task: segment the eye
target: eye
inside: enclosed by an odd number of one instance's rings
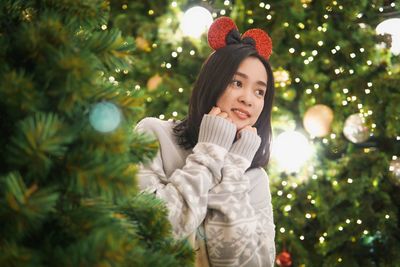
[[[261,89],[257,89],[256,91],[256,95],[262,97],[265,95],[265,90]]]
[[[231,84],[235,87],[237,87],[241,88],[243,84],[242,83],[241,81],[237,80],[232,80]]]

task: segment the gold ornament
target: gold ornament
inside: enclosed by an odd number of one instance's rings
[[[350,141],[354,143],[361,143],[365,141],[369,138],[370,135],[368,127],[366,125],[365,120],[362,116],[361,114],[357,113],[349,116],[346,120],[344,126],[343,132],[346,138]]]
[[[316,137],[323,137],[329,134],[331,130],[331,125],[333,121],[334,115],[332,109],[326,105],[318,104],[308,109],[305,114],[303,119],[303,123],[304,127],[309,134]]]
[[[283,87],[287,85],[290,85],[291,81],[290,80],[290,76],[289,72],[283,69],[278,69],[278,70],[274,72],[274,76],[275,86],[278,87]]]
[[[147,52],[151,51],[150,45],[148,41],[142,37],[138,36],[140,37],[136,37],[135,41],[136,45],[137,48],[143,51]]]
[[[158,74],[156,74],[152,76],[147,82],[147,87],[149,91],[153,91],[159,86],[162,81],[162,77]]]

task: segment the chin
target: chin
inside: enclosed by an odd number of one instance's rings
[[[234,122],[235,126],[236,124],[237,130],[240,130],[247,126],[248,124],[241,122]]]

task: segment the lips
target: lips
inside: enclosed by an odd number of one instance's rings
[[[238,108],[232,108],[231,110],[235,115],[241,119],[246,119],[250,117],[250,113],[248,111]]]

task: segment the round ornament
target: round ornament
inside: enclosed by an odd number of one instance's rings
[[[114,103],[103,101],[105,102],[96,103],[90,111],[89,117],[89,121],[93,128],[98,131],[104,133],[110,132],[116,129],[119,125],[121,121],[121,113],[118,107]]]
[[[141,50],[147,52],[151,51],[150,45],[148,41],[144,38],[139,36],[135,39],[136,47]]]
[[[309,108],[304,115],[303,122],[304,127],[309,134],[313,136],[319,137],[323,137],[329,134],[331,130],[331,125],[333,121],[334,114],[331,108],[325,105],[319,104]]]
[[[290,76],[289,72],[283,69],[280,69],[274,72],[274,79],[275,83],[281,84],[282,83],[286,84],[290,84]]]
[[[160,85],[162,81],[162,77],[158,74],[156,74],[152,76],[147,82],[147,87],[149,91],[153,91]]]
[[[346,120],[344,126],[343,132],[346,138],[350,141],[354,143],[361,143],[365,141],[369,138],[369,130],[367,126],[366,126],[361,114],[357,113],[356,114],[350,115]]]
[[[285,267],[289,267],[293,265],[292,264],[291,254],[286,251],[284,251],[277,255],[276,260],[276,264],[279,266]]]

